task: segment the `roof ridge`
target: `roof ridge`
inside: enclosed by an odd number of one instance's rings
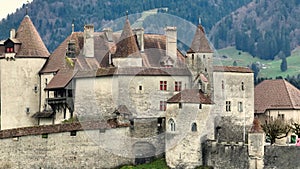
[[[293,108],[297,107],[295,106],[291,95],[291,91],[289,90],[290,88],[289,89],[287,85],[290,85],[288,86],[293,88],[293,87],[295,88],[293,89],[299,90],[296,88],[294,86],[287,81],[283,79],[282,80],[283,82],[287,91],[289,98],[290,101]]]

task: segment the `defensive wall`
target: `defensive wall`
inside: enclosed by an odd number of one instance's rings
[[[126,125],[120,126],[113,122],[106,123],[100,122],[87,122],[82,124],[78,123],[53,125],[49,126],[41,126],[4,130],[0,131],[0,168],[18,168],[22,169],[59,168],[69,169],[84,168],[111,168],[126,164],[131,164],[133,161],[129,153],[127,156],[124,154],[132,152],[129,143],[119,138],[125,137],[129,131],[129,127]],[[112,151],[110,146],[119,149],[118,154],[113,149]],[[110,142],[116,145],[106,144]],[[118,136],[117,138],[113,136]]]
[[[139,156],[136,151],[140,153],[145,150],[145,153],[150,152],[151,155],[157,156],[157,149],[158,140],[152,142],[148,140],[138,142],[133,139],[129,139],[131,135],[135,132],[129,124],[124,124],[120,125],[112,120],[107,122],[93,122],[62,124],[21,128],[0,131],[0,168],[40,169],[59,168],[69,169],[84,168],[115,168],[127,164],[134,164]],[[203,165],[211,166],[216,169],[259,169],[284,168],[297,169],[300,165],[300,160],[296,160],[300,155],[299,147],[293,146],[273,146],[261,144],[262,141],[257,136],[248,138],[250,139],[255,138],[254,142],[248,141],[250,144],[242,142],[222,142],[214,140],[208,140],[203,143],[202,157]],[[146,162],[153,158],[147,158],[142,160],[138,160],[138,162]],[[263,151],[258,150],[261,147]],[[162,141],[161,145],[165,145]]]

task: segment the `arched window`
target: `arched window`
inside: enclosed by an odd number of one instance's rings
[[[175,131],[175,123],[173,119],[170,119],[168,122],[170,130],[171,131]]]
[[[194,54],[192,54],[192,60],[194,60]]]
[[[194,123],[192,123],[191,130],[192,132],[196,132],[197,130],[197,125],[194,121]]]

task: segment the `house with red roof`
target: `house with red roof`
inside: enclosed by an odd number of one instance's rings
[[[271,119],[280,118],[287,121],[292,120],[299,123],[300,117],[300,90],[285,80],[283,79],[277,79],[275,80],[265,80],[259,84],[255,88],[255,99],[254,101],[255,105],[254,110],[255,108],[255,116],[259,117],[262,124],[266,120]]]

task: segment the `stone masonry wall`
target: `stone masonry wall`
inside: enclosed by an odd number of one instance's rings
[[[205,147],[203,151],[203,157],[204,165],[213,166],[214,169],[236,169],[240,168],[241,169],[245,169],[249,168],[248,148],[247,145],[243,145],[242,143],[238,144],[232,143],[231,144],[225,143],[219,143],[208,141],[205,143]]]
[[[285,169],[283,168],[290,169],[299,169],[300,167],[300,163],[299,159],[300,155],[299,147],[293,146],[265,146],[264,163],[264,169],[269,169],[280,168]]]
[[[133,163],[131,156],[131,143],[124,140],[129,133],[129,127],[119,127],[100,125],[100,123],[93,124],[91,123],[84,126],[88,129],[84,131],[82,125],[77,124],[68,124],[49,126],[36,127],[16,129],[12,130],[0,131],[1,140],[0,141],[0,168],[40,169],[41,168],[47,169],[52,168],[64,169],[89,168],[113,168],[121,165]],[[71,137],[71,133],[76,135]]]

